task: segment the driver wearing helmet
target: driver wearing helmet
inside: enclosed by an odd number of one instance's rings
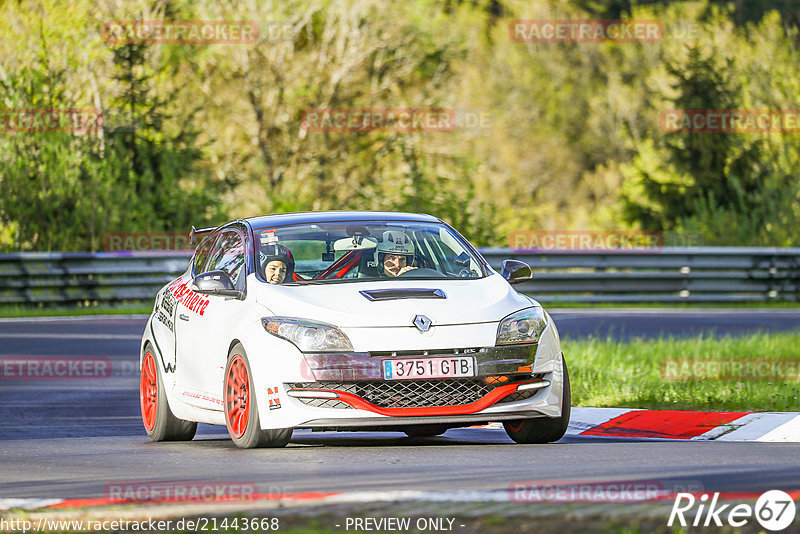
[[[390,230],[383,233],[383,241],[377,245],[375,255],[378,271],[382,275],[390,277],[397,277],[409,271],[418,268],[413,266],[415,255],[415,248],[408,235],[401,231]]]
[[[286,279],[293,282],[293,275],[295,264],[293,256],[287,247],[279,244],[270,244],[262,246],[261,251],[262,255],[261,260],[264,270],[264,278],[271,284],[280,284]]]

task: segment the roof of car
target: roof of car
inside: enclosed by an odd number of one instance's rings
[[[326,211],[324,212],[299,212],[259,216],[246,219],[253,227],[278,226],[327,222],[370,221],[395,221],[418,222],[443,222],[439,218],[429,215],[398,212],[354,211]]]

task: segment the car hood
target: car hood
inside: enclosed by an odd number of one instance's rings
[[[448,279],[434,280],[411,279],[407,281],[344,282],[327,285],[285,286],[267,284],[259,281],[255,285],[257,301],[269,309],[274,315],[310,319],[349,328],[410,326],[415,316],[424,315],[438,326],[476,323],[497,322],[510,313],[533,305],[529,299],[513,290],[509,284],[497,273],[484,278],[475,280]],[[403,296],[408,296],[408,291],[413,289],[440,290],[447,298],[394,298],[370,301],[361,291],[395,290]]]

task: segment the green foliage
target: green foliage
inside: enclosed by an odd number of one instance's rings
[[[0,215],[4,224],[10,229],[6,240],[23,250],[58,250],[81,238],[87,227],[91,227],[95,198],[85,196],[84,191],[91,190],[98,169],[94,164],[90,151],[91,142],[87,141],[88,133],[77,135],[66,132],[9,132],[0,137]],[[4,97],[5,109],[24,110],[28,109],[77,108],[62,94],[63,72],[48,72],[40,63],[24,68],[18,73],[7,74],[0,82]]]
[[[787,229],[797,223],[800,197],[797,152],[792,141],[797,134],[765,133],[657,132],[653,130],[650,138],[640,143],[636,155],[622,168],[627,180],[623,188],[623,216],[630,223],[637,223],[649,230],[700,231],[708,245],[790,245],[798,242]],[[725,43],[725,53],[718,44],[688,47],[684,55],[671,58],[665,62],[665,70],[671,81],[671,88],[664,91],[663,102],[670,102],[669,108],[680,110],[710,110],[795,109],[790,100],[764,101],[755,76],[767,74],[752,72],[750,64],[752,51],[736,53],[745,34],[736,30],[733,43]],[[774,31],[777,21],[774,17],[762,24],[760,31]],[[787,39],[778,39],[774,46],[788,50],[792,47]],[[748,38],[760,32],[752,28]]]
[[[111,100],[111,106],[125,111],[121,114],[131,120],[131,125],[112,132],[108,139],[105,157],[114,163],[114,181],[122,184],[123,203],[128,211],[119,223],[118,231],[185,229],[193,224],[200,226],[211,220],[219,220],[224,212],[214,201],[223,191],[203,174],[196,163],[204,157],[199,140],[200,132],[194,124],[194,113],[189,113],[181,127],[172,126],[168,110],[173,109],[179,93],[174,92],[163,97],[153,94],[154,78],[158,75],[150,67],[152,53],[147,45],[125,44],[113,50],[115,70],[112,77],[123,88],[119,97]]]
[[[180,230],[233,218],[296,210],[367,209],[420,211],[443,217],[478,245],[503,245],[508,231],[544,229],[646,229],[701,232],[707,244],[799,245],[795,229],[800,221],[800,151],[796,133],[744,134],[665,133],[658,124],[662,110],[687,108],[798,109],[800,80],[796,74],[798,6],[787,0],[770,3],[698,0],[455,1],[309,0],[220,2],[140,0],[97,4],[88,0],[30,0],[0,4],[0,108],[99,108],[108,120],[102,129],[85,132],[0,132],[0,250],[97,250],[106,232]],[[242,44],[110,44],[103,34],[104,24],[117,20],[250,20],[262,28],[258,42]],[[659,19],[666,31],[659,43],[519,43],[509,37],[509,23],[519,19],[590,19]],[[311,131],[303,127],[304,113],[314,109],[395,109],[399,108],[453,109],[458,117],[480,117],[479,126],[460,124],[448,131]],[[687,37],[674,34],[676,28],[696,29]]]
[[[710,0],[709,7],[718,6],[730,9],[732,20],[738,25],[757,24],[771,11],[778,11],[787,26],[800,27],[800,7],[795,0],[774,0],[764,1],[742,0]],[[618,19],[633,12],[637,6],[667,5],[681,2],[681,0],[575,0],[575,5],[596,16],[609,19]]]
[[[219,193],[196,167],[203,155],[198,132],[190,120],[176,124],[167,113],[179,97],[176,91],[167,92],[165,97],[154,94],[155,77],[169,71],[170,65],[153,60],[147,46],[125,45],[110,51],[104,74],[111,88],[101,95],[96,71],[79,69],[80,63],[100,56],[90,34],[81,35],[89,49],[63,58],[56,42],[75,28],[34,11],[30,13],[14,12],[17,31],[33,40],[36,28],[45,25],[33,53],[25,57],[21,48],[16,56],[8,56],[0,69],[1,110],[14,117],[20,110],[53,111],[61,115],[71,109],[99,111],[105,119],[89,128],[58,127],[53,131],[38,131],[27,128],[7,128],[0,138],[0,220],[6,229],[0,247],[13,251],[38,250],[98,250],[107,232],[183,230],[193,223],[201,225],[210,219],[219,220],[223,208],[215,201]],[[93,90],[84,92],[73,88],[84,74]],[[87,12],[78,12],[71,21],[88,25]]]

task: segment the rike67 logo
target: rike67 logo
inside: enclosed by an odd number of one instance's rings
[[[687,527],[691,522],[691,526],[714,526],[721,527],[727,523],[730,527],[739,528],[749,523],[753,517],[765,529],[772,531],[779,531],[785,529],[792,524],[796,514],[795,503],[790,495],[780,490],[771,490],[764,493],[759,497],[754,506],[747,504],[718,504],[719,493],[714,493],[710,500],[708,494],[702,494],[698,499],[692,493],[678,493],[668,520],[667,526],[672,527],[676,519],[680,526]]]

